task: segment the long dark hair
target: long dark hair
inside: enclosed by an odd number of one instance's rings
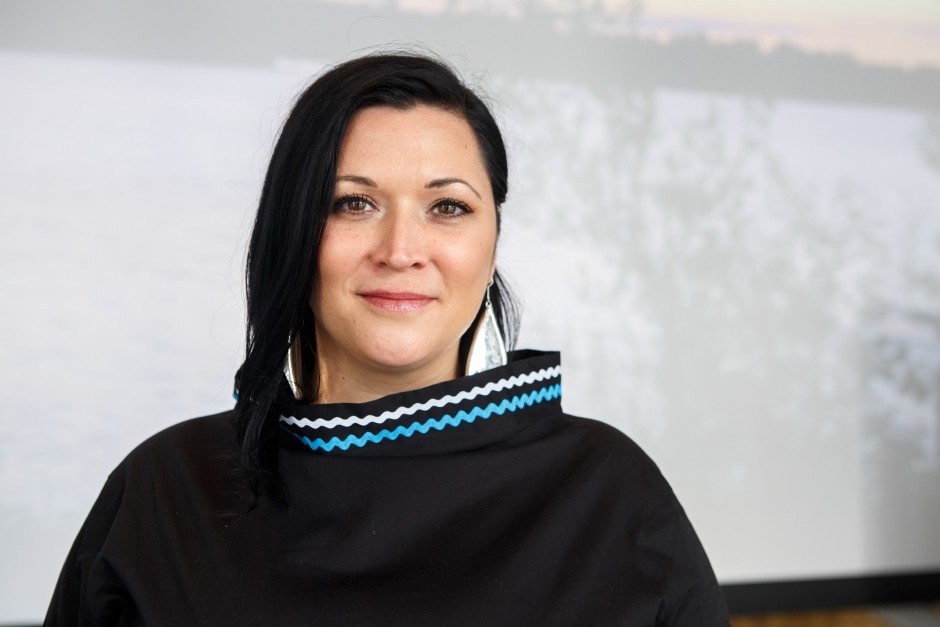
[[[299,96],[278,137],[264,182],[248,250],[246,272],[247,311],[246,357],[236,377],[237,442],[240,461],[254,496],[266,491],[282,503],[288,499],[278,473],[278,452],[275,436],[280,404],[293,398],[282,371],[289,346],[298,351],[304,402],[316,401],[319,386],[313,316],[309,303],[312,280],[317,274],[320,242],[333,201],[336,170],[341,144],[349,122],[358,111],[375,105],[406,109],[421,105],[435,106],[465,118],[475,134],[492,189],[497,211],[497,230],[500,223],[500,208],[508,193],[506,150],[498,126],[484,102],[445,64],[429,57],[411,54],[380,54],[361,57],[338,65],[321,75]],[[498,271],[490,291],[493,308],[509,347],[514,344],[519,314]],[[460,342],[465,352],[468,336]]]

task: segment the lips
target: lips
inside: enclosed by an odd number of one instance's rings
[[[408,312],[420,309],[432,302],[435,298],[423,294],[410,292],[398,292],[381,290],[365,292],[360,294],[368,303],[377,308],[385,311],[396,312]]]

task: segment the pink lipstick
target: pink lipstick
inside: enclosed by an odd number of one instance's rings
[[[364,299],[376,308],[392,312],[408,312],[417,310],[427,305],[434,299],[431,297],[421,294],[409,292],[395,292],[379,290],[360,294]]]

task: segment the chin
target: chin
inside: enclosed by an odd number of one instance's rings
[[[425,364],[433,360],[432,356],[419,352],[394,351],[390,352],[382,352],[369,355],[370,361],[381,367],[396,370],[405,371],[420,367]]]
[[[453,350],[449,347],[445,348],[425,346],[417,346],[413,344],[405,344],[395,343],[387,345],[375,347],[367,353],[367,358],[375,364],[381,367],[393,370],[406,371],[423,367],[447,356]],[[456,354],[454,350],[453,354],[456,361]]]

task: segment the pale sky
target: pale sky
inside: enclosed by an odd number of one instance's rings
[[[768,48],[781,44],[789,44],[805,51],[847,54],[860,61],[900,67],[923,65],[940,68],[940,0],[710,0],[706,2],[699,0],[390,0],[399,10],[410,13],[440,14],[445,12],[468,13],[494,13],[522,20],[534,7],[557,14],[561,17],[559,30],[563,31],[565,20],[584,12],[610,16],[610,25],[602,29],[610,35],[640,35],[666,41],[677,36],[697,34],[718,41],[751,41]],[[380,3],[384,0],[325,0],[358,5]],[[630,16],[639,16],[638,22],[630,22]]]
[[[838,18],[877,18],[906,21],[913,20],[940,21],[940,3],[935,0],[711,0],[706,3],[696,0],[650,0],[642,3],[646,13],[652,15],[664,14],[689,16],[696,15],[724,18],[811,21],[815,19]]]
[[[642,3],[641,32],[663,36],[697,31],[717,39],[754,41],[769,46],[786,42],[804,50],[846,53],[860,60],[897,66],[927,65],[940,68],[940,3],[936,0],[711,0],[707,3],[693,0],[652,0]]]

